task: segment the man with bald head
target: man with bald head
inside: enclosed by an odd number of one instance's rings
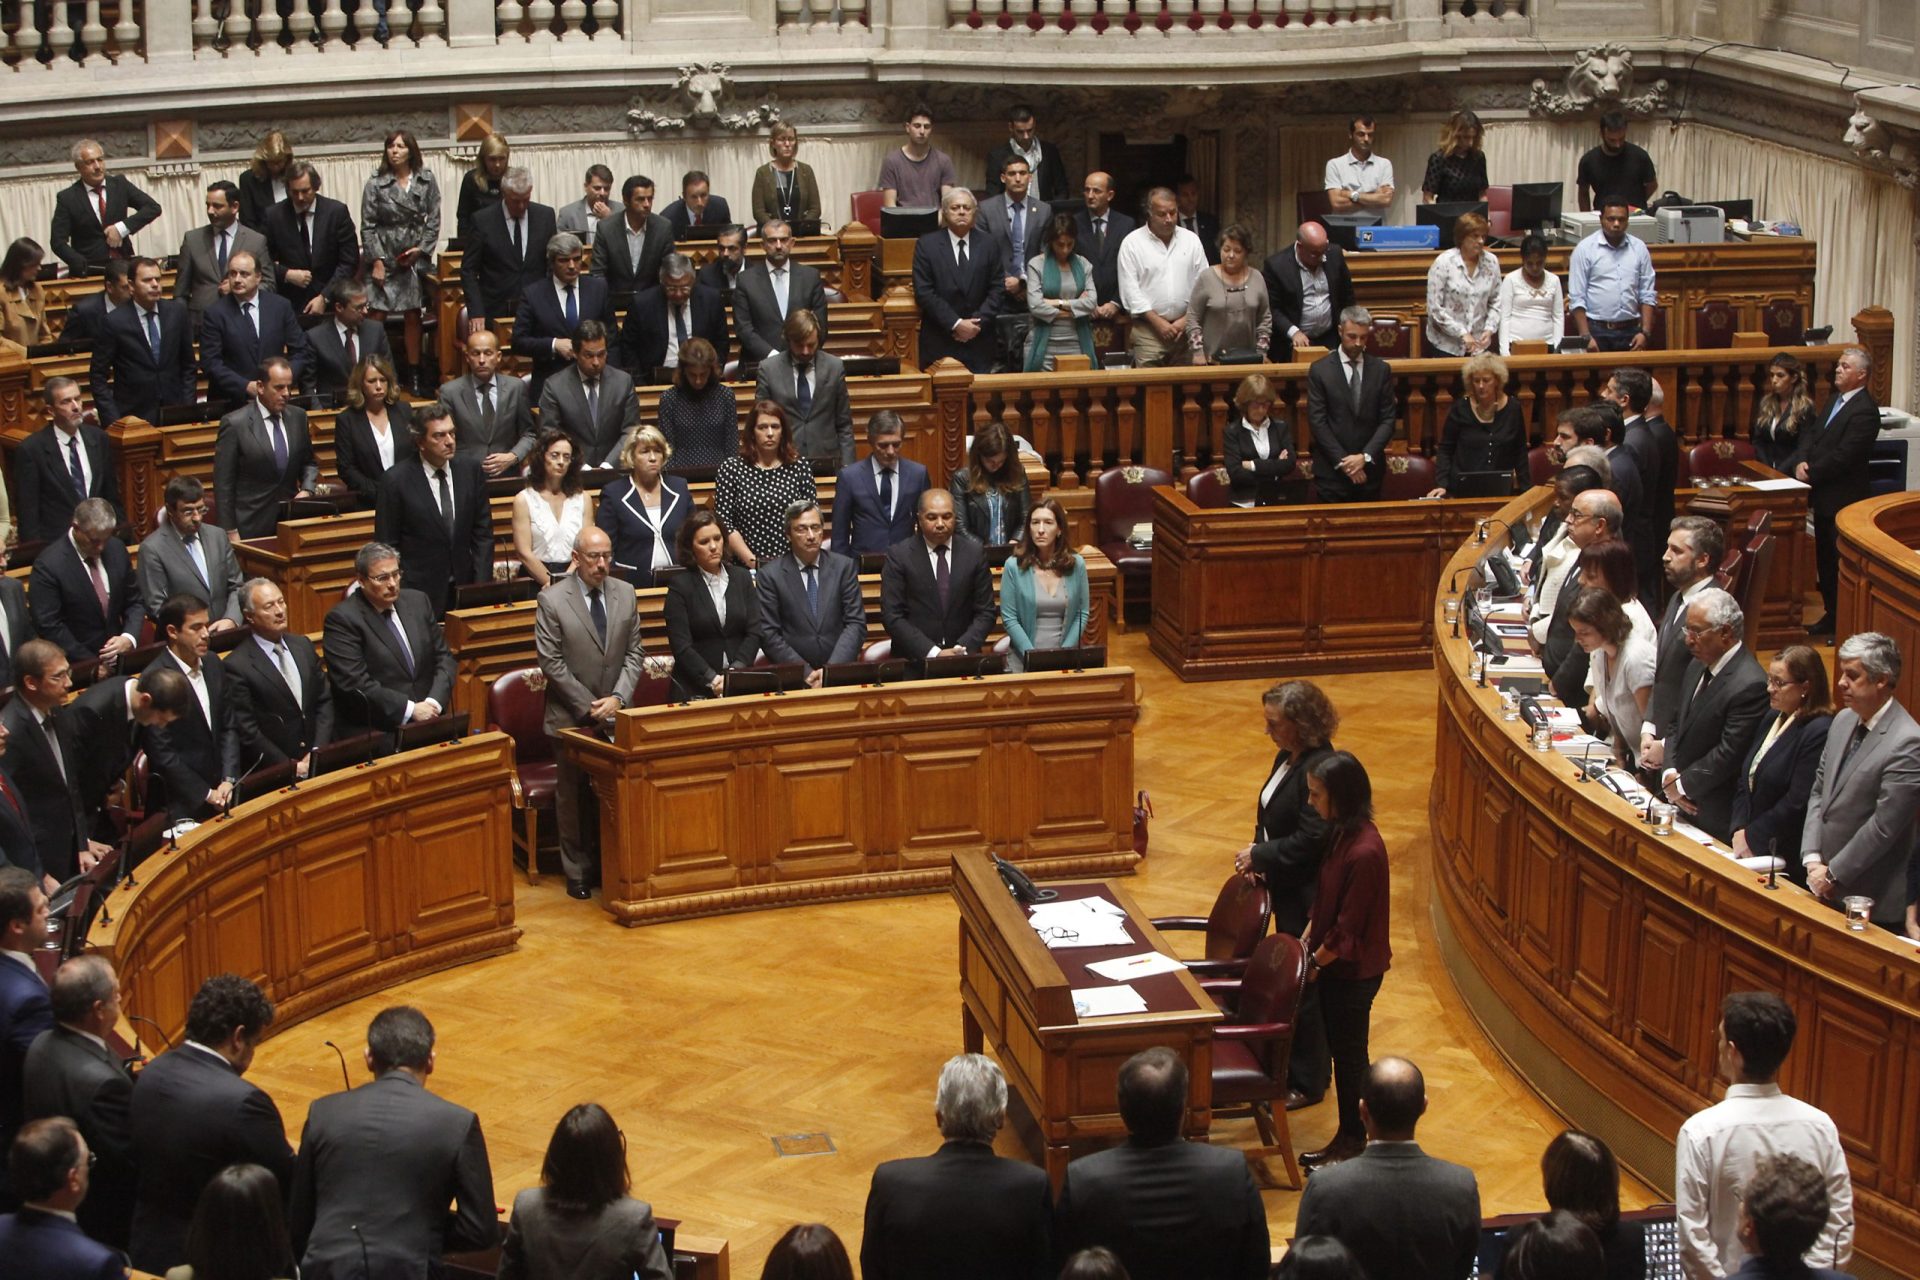
[[[946,489],[930,488],[920,496],[916,534],[893,545],[888,551],[882,577],[882,621],[892,642],[894,657],[905,659],[918,668],[929,658],[981,652],[995,617],[994,587],[980,542],[958,532],[952,496]]]
[[[1134,218],[1113,208],[1116,192],[1112,175],[1097,170],[1086,176],[1083,186],[1085,208],[1076,214],[1079,252],[1092,265],[1098,305],[1094,318],[1111,321],[1120,313],[1118,271],[1120,243],[1138,226]]]
[[[1262,267],[1277,330],[1283,333],[1293,348],[1314,347],[1330,350],[1337,344],[1337,320],[1341,311],[1355,304],[1352,279],[1341,247],[1330,242],[1324,225],[1310,221],[1299,226],[1295,243],[1270,256]],[[1283,348],[1275,341],[1273,358],[1280,359]]]

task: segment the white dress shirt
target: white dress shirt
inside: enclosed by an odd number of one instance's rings
[[[729,580],[729,576],[724,570],[718,574],[713,574],[701,569],[700,573],[707,591],[711,599],[719,622],[724,626],[727,618],[727,603],[726,599]]]
[[[452,514],[441,504],[441,495],[437,477],[438,473],[444,470],[447,477],[447,499],[450,504],[453,500],[452,486],[453,480],[451,461],[437,465],[421,457],[420,463],[427,480],[428,488],[442,517],[447,517]]]
[[[1558,277],[1551,272],[1544,272],[1541,285],[1537,288],[1526,281],[1523,268],[1517,268],[1503,278],[1496,309],[1502,318],[1498,346],[1502,355],[1509,355],[1514,341],[1546,341],[1550,350],[1556,350],[1564,331],[1565,317],[1565,297]]]
[[[1146,224],[1129,233],[1123,241],[1118,255],[1117,272],[1121,305],[1133,316],[1142,316],[1152,311],[1165,321],[1182,318],[1187,312],[1195,284],[1208,265],[1200,237],[1176,225],[1169,241],[1163,243]]]
[[[69,441],[74,443],[88,492],[92,493],[93,469],[85,440],[79,437],[78,430],[70,432],[56,422],[54,427],[62,469],[71,474],[71,463],[72,453],[69,449]]]

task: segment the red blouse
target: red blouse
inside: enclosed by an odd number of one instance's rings
[[[1336,957],[1324,967],[1324,977],[1359,981],[1386,973],[1392,954],[1389,942],[1390,888],[1387,855],[1381,836],[1370,820],[1357,831],[1339,836],[1320,867],[1314,909],[1305,944],[1312,955],[1326,947]]]

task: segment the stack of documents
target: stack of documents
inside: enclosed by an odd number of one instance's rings
[[[1042,902],[1030,908],[1030,923],[1048,947],[1056,949],[1129,945],[1132,941],[1125,927],[1125,912],[1118,905],[1099,897]]]

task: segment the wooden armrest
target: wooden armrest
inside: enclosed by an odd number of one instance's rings
[[[1213,1029],[1213,1034],[1216,1039],[1254,1042],[1292,1036],[1293,1024],[1289,1022],[1278,1023],[1244,1024],[1218,1024]]]
[[[1244,973],[1247,963],[1245,959],[1211,960],[1199,959],[1182,961],[1190,972],[1204,984],[1210,980],[1232,979],[1237,981]]]
[[[1175,930],[1204,930],[1208,924],[1207,918],[1194,916],[1169,916],[1151,918],[1150,923],[1157,929],[1162,931]]]

